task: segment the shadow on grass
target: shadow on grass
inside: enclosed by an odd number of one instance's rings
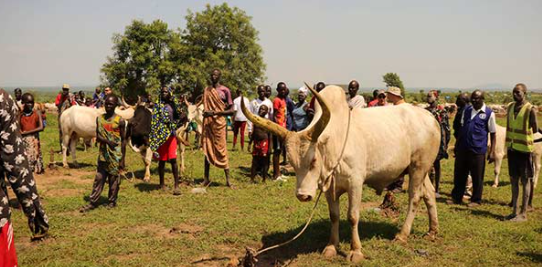
[[[88,167],[92,167],[95,168],[96,166],[97,165],[87,163],[83,163],[79,162],[77,164],[73,163],[68,163],[69,168],[72,169],[83,169]],[[59,165],[62,166],[62,164]]]
[[[134,185],[140,192],[150,192],[158,190],[160,190],[160,185],[155,183],[138,183]]]
[[[500,221],[505,220],[506,216],[504,216],[500,214],[496,214],[486,210],[472,209],[465,207],[455,207],[454,209],[457,211],[467,211],[469,212],[473,215],[485,217],[490,218],[492,218]]]
[[[497,187],[503,187],[511,185],[509,181],[504,181],[500,179],[499,182],[499,186]],[[490,188],[491,190],[492,188],[492,186],[494,182],[493,180],[489,181],[485,181],[484,183],[484,186],[486,186]]]
[[[542,253],[528,252],[517,252],[516,254],[519,256],[525,257],[530,259],[533,262],[538,263],[542,263]]]
[[[109,203],[107,197],[106,197],[102,195],[101,195],[98,200],[97,202],[97,206],[106,205]],[[89,195],[85,195],[84,198],[85,202],[90,202],[90,197]],[[103,192],[102,193],[103,195]]]
[[[272,262],[277,261],[282,263],[297,258],[299,254],[321,253],[329,241],[331,224],[329,220],[319,220],[311,223],[303,234],[295,241],[285,246],[268,252],[263,254],[258,258],[266,262]],[[358,224],[359,233],[362,240],[370,239],[375,237],[392,240],[399,231],[395,225],[387,222],[363,221]],[[299,233],[304,226],[304,224],[296,228],[283,232],[278,232],[267,234],[262,237],[263,248],[265,248],[284,242]],[[351,230],[350,223],[346,220],[341,220],[339,228],[340,241],[350,243],[351,239]],[[346,255],[347,251],[342,251],[338,254]]]

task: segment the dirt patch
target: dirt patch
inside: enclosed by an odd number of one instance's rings
[[[85,185],[92,184],[93,180],[88,178],[89,176],[93,176],[95,172],[83,171],[75,169],[66,169],[58,168],[54,170],[49,169],[43,174],[35,175],[35,179],[39,187],[43,187],[47,188],[47,186],[53,186],[66,181],[72,182],[78,184]]]
[[[205,229],[201,226],[184,223],[178,225],[171,228],[167,228],[160,225],[149,224],[137,226],[134,230],[138,233],[143,234],[165,238],[178,238],[181,236],[191,239],[196,239],[199,234]]]
[[[81,196],[84,192],[84,190],[78,189],[53,189],[49,190],[42,190],[42,191],[41,195],[46,198],[49,197],[57,197],[76,196]]]

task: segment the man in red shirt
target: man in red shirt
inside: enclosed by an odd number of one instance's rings
[[[70,95],[70,88],[69,84],[63,84],[62,88],[62,92],[59,93],[56,98],[55,103],[58,109],[58,121],[59,137],[60,151],[62,151],[62,133],[60,119],[62,112],[68,108],[73,105],[76,105],[75,99],[71,93]]]
[[[286,111],[287,113],[286,104],[286,100],[285,98],[287,90],[287,85],[283,82],[279,82],[276,89],[278,93],[277,97],[274,98],[273,103],[273,118],[275,123],[282,127],[286,128]],[[284,148],[283,140],[280,140],[277,136],[273,136],[273,177],[276,181],[277,179],[281,180],[283,179],[280,174],[280,157],[281,153]]]

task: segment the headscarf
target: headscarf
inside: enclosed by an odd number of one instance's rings
[[[303,86],[299,88],[298,92],[299,94],[303,94],[304,96],[308,96],[309,90],[304,86]]]

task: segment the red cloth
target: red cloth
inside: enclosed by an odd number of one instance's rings
[[[269,147],[269,140],[267,139],[263,139],[265,140],[258,141],[254,141],[254,143],[252,155],[255,156],[266,156],[268,155]]]
[[[373,99],[375,100],[370,101],[368,105],[368,107],[372,107],[377,106],[378,102],[378,99]]]
[[[58,106],[62,104],[67,99],[71,97],[71,96],[69,93],[68,96],[64,97],[62,93],[59,93],[56,98],[55,103],[56,106]],[[71,105],[76,105],[76,103],[73,97],[71,99]]]
[[[0,230],[0,267],[14,267],[18,266],[17,257],[14,242],[13,225],[8,221]]]
[[[170,136],[165,143],[162,144],[159,148],[157,152],[158,152],[159,156],[158,160],[163,161],[167,161],[171,159],[176,159],[177,157],[177,140],[175,136]]]
[[[31,112],[33,113],[29,116],[25,116],[24,113],[20,118],[20,122],[21,132],[24,132],[33,130],[38,128],[39,126],[39,117],[37,113],[38,112]]]
[[[275,118],[275,123],[276,123],[285,128],[286,128],[286,100],[278,97],[275,97],[273,101],[273,110]]]

